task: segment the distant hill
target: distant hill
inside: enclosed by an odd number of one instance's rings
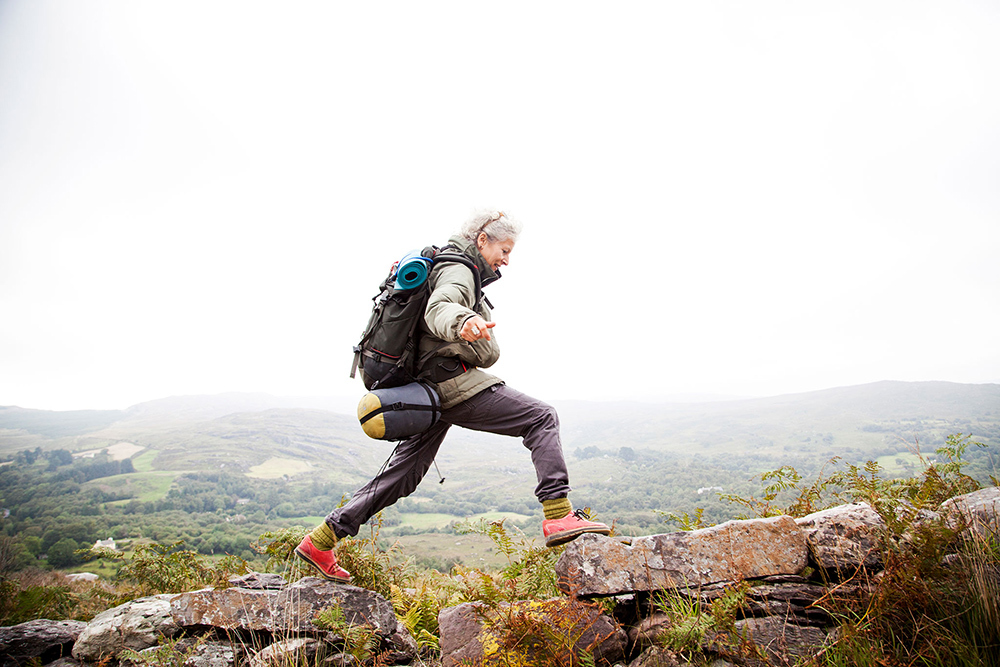
[[[971,448],[966,459],[982,481],[997,473],[990,453],[1000,450],[1000,384],[971,385],[940,382],[883,382],[775,397],[698,403],[665,403],[554,401],[560,415],[563,444],[576,500],[612,517],[629,534],[640,534],[663,522],[654,510],[688,513],[704,509],[706,521],[724,521],[738,512],[716,493],[753,494],[760,473],[791,465],[806,478],[815,478],[834,456],[851,465],[877,459],[887,475],[918,475],[921,464],[915,450],[928,457],[952,434],[964,433],[989,446],[987,451]],[[150,518],[154,512],[169,512],[197,493],[190,512],[211,514],[192,535],[238,516],[251,517],[261,529],[281,517],[311,523],[374,474],[392,453],[395,444],[367,439],[350,409],[331,399],[309,399],[233,393],[214,396],[172,397],[140,404],[121,411],[60,412],[0,407],[0,461],[10,460],[23,450],[70,450],[79,462],[106,451],[110,459],[130,459],[131,472],[93,479],[81,485],[81,493],[105,497],[108,516],[125,503],[131,513],[118,519],[132,531],[138,524],[174,525],[178,536],[188,519]],[[390,523],[415,532],[473,515],[504,511],[528,518],[539,511],[532,493],[536,480],[530,458],[519,440],[457,428],[450,432],[427,477],[415,492],[388,512]],[[239,495],[252,504],[229,507]],[[448,483],[438,485],[438,470]]]
[[[950,433],[971,433],[982,441],[1000,446],[1000,385],[892,381],[765,398],[697,403],[611,403],[576,401],[557,402],[567,454],[586,448],[615,453],[622,447],[688,455],[736,453],[766,456],[839,456],[861,461],[874,454],[905,450],[907,443],[919,442],[931,451]],[[122,411],[84,411],[60,412],[0,407],[0,455],[9,455],[27,446],[79,450],[100,448],[122,441],[133,442],[157,453],[152,468],[164,470],[215,468],[224,464],[243,472],[273,457],[301,460],[350,478],[367,476],[371,458],[385,457],[393,445],[369,440],[362,433],[353,415],[334,399],[276,397],[265,394],[231,393],[218,395],[173,397],[139,404]],[[455,429],[442,451],[439,460],[454,466],[475,468],[502,452],[510,453],[511,465],[521,466],[520,444],[513,440]]]
[[[0,405],[0,451],[2,451],[2,431],[21,431],[50,438],[84,434],[102,429],[121,419],[126,414],[122,411],[114,410],[107,411],[91,410],[69,411],[54,411],[27,409],[14,406],[4,407]]]

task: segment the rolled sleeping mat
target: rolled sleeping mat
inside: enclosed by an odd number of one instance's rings
[[[399,290],[405,290],[414,288],[420,286],[427,278],[431,269],[432,260],[421,255],[421,251],[417,250],[413,250],[403,257],[398,264],[396,274],[396,280],[394,285],[394,289]]]
[[[426,431],[436,423],[441,413],[439,396],[433,388],[422,382],[413,382],[399,387],[376,389],[364,395],[358,405],[358,418],[365,433],[371,438],[383,440],[401,440]]]

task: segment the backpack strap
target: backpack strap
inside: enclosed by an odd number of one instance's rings
[[[453,262],[460,263],[468,267],[473,275],[475,290],[475,301],[473,310],[478,311],[484,296],[482,290],[482,278],[478,268],[472,260],[465,255],[458,252],[456,247],[452,246],[443,246],[435,255],[433,259],[434,263],[441,262]]]

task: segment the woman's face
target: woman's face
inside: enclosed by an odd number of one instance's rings
[[[481,233],[477,241],[477,247],[488,265],[495,271],[501,267],[509,264],[509,256],[514,247],[514,241],[509,239],[505,240],[496,241],[489,239],[486,233]]]

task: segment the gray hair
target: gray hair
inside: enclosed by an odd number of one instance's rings
[[[485,210],[478,212],[463,224],[460,230],[460,235],[469,241],[475,243],[481,233],[485,233],[491,241],[503,241],[510,240],[516,242],[522,227],[520,222],[510,218],[502,211]]]

